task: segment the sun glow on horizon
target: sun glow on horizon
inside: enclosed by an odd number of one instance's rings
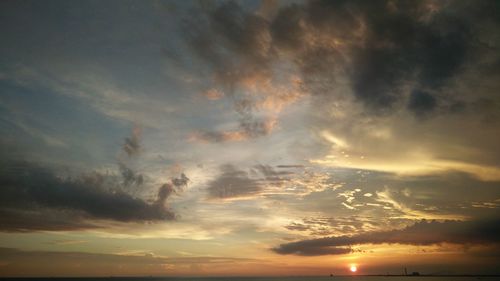
[[[350,266],[350,271],[354,273],[357,271],[357,266],[353,264],[351,265]]]

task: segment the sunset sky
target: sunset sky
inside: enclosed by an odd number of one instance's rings
[[[127,1],[32,1],[0,1],[0,276],[147,276],[306,275],[352,274],[349,268],[356,265],[358,274],[401,274],[404,270],[438,274],[500,274],[500,1]]]

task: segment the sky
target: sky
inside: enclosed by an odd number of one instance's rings
[[[0,1],[0,249],[0,276],[234,276],[364,274],[401,274],[404,269],[430,274],[500,274],[500,61],[500,1],[355,1],[107,1],[103,0]]]

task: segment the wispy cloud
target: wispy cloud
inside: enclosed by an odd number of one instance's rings
[[[194,141],[207,142],[214,142],[216,143],[232,141],[242,141],[250,139],[268,135],[273,131],[278,121],[274,118],[262,120],[254,120],[249,117],[241,120],[239,124],[239,128],[237,130],[217,131],[202,131],[191,134],[190,140]]]
[[[261,191],[262,187],[257,180],[250,178],[247,172],[239,170],[235,167],[231,165],[225,165],[221,167],[221,173],[215,180],[211,181],[208,185],[208,192],[210,197],[215,198],[222,198],[220,199],[239,197],[253,195]]]
[[[133,129],[130,137],[126,137],[124,141],[123,147],[123,150],[129,157],[137,155],[140,151],[141,146],[140,148],[141,129],[140,127],[136,125]]]

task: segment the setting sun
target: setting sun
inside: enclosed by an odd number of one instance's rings
[[[354,273],[355,272],[357,271],[357,266],[355,265],[351,265],[350,267],[350,271]]]

